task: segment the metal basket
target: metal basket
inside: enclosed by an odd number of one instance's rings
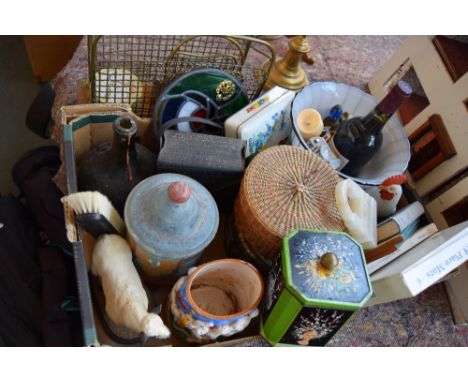
[[[181,75],[194,69],[208,67],[224,70],[240,80],[250,100],[258,96],[267,78],[269,72],[275,60],[275,52],[270,44],[260,39],[244,36],[88,36],[88,46],[89,78],[92,103],[126,103],[131,105],[134,112],[141,117],[151,117],[155,101],[164,88]]]

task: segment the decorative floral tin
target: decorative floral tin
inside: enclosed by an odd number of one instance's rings
[[[248,326],[252,318],[258,315],[258,306],[263,295],[263,279],[257,270],[250,264],[244,261],[236,259],[221,259],[204,264],[190,270],[188,276],[180,278],[173,288],[170,297],[170,305],[173,329],[188,342],[196,342],[200,343],[213,341],[220,336],[230,336],[243,330]]]
[[[355,311],[362,307],[372,294],[372,287],[368,276],[362,247],[347,234],[340,232],[326,232],[313,230],[299,229],[293,231],[283,239],[282,254],[276,259],[268,277],[266,294],[263,305],[262,334],[267,341],[274,345],[297,345],[324,346]]]
[[[216,234],[219,222],[219,216],[216,204],[212,196],[201,184],[189,177],[177,174],[166,173],[153,176],[139,183],[130,193],[125,205],[124,217],[127,229],[127,236],[135,257],[135,263],[147,281],[162,282],[173,282],[188,271],[198,260],[204,248],[208,246]]]
[[[264,148],[275,145],[289,137],[292,128],[290,112],[292,101],[296,93],[293,91],[276,86],[230,117],[225,122],[225,133],[227,137],[239,138],[246,142],[245,153],[245,157],[247,158],[255,154]]]

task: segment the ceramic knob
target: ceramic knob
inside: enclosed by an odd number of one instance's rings
[[[331,252],[326,252],[328,253],[323,254],[320,259],[320,265],[324,268],[330,271],[331,271],[335,268],[338,263],[338,260],[335,254]]]
[[[177,181],[170,184],[167,191],[168,196],[171,201],[177,204],[182,204],[186,202],[190,197],[191,193],[191,189],[189,185],[183,182]]]

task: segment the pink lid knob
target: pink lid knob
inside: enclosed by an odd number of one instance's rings
[[[168,196],[171,201],[177,204],[182,204],[186,202],[190,197],[191,193],[191,188],[186,183],[178,181],[177,181],[170,184],[167,191]]]

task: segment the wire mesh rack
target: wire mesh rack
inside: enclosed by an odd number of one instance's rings
[[[88,47],[89,77],[92,103],[125,103],[130,104],[134,112],[141,117],[151,117],[155,101],[164,88],[182,74],[198,68],[215,68],[228,72],[239,80],[251,101],[258,96],[267,78],[269,72],[275,60],[275,52],[268,42],[253,37],[243,36],[88,36]]]

